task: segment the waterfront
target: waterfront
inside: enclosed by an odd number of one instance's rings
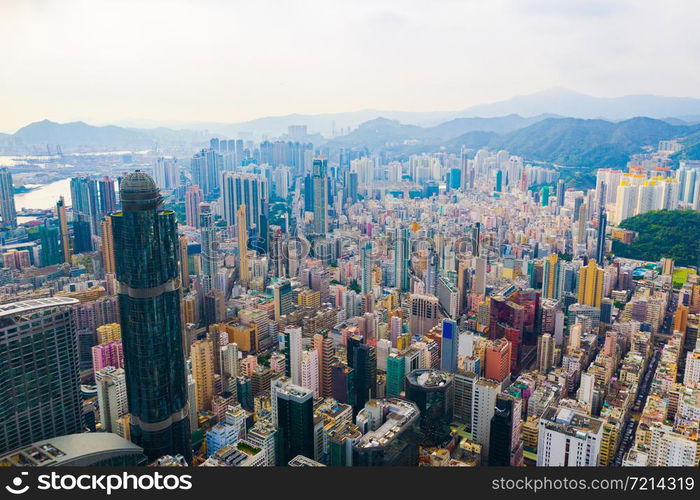
[[[66,178],[43,185],[24,193],[15,194],[15,202],[17,210],[28,209],[46,209],[53,208],[60,197],[63,196],[67,205],[71,206],[70,185],[70,179]]]

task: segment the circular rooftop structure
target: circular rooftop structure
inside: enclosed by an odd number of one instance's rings
[[[157,209],[161,203],[162,199],[159,190],[152,177],[139,169],[126,175],[120,183],[120,197],[123,211],[133,211]]]
[[[139,170],[137,170],[126,175],[120,184],[120,194],[135,193],[151,193],[159,190],[151,176]]]

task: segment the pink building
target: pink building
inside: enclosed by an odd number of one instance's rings
[[[116,368],[124,368],[123,350],[121,341],[113,341],[96,345],[92,347],[93,374],[107,366],[112,366]]]

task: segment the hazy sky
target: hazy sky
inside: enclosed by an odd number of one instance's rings
[[[349,111],[370,108],[416,111],[449,110],[560,86],[599,96],[645,93],[700,97],[700,39],[697,35],[700,4],[697,0],[458,0],[304,0],[83,0],[0,0],[0,130],[10,133],[29,122],[47,118],[58,121],[82,120],[98,124],[127,120],[169,120],[235,122],[268,115]]]

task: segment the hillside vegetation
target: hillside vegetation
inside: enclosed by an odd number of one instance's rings
[[[672,258],[677,266],[698,265],[700,250],[700,212],[689,210],[660,210],[638,215],[623,221],[619,226],[639,233],[630,245],[613,240],[613,253],[620,257],[652,261],[657,261],[664,257]]]

